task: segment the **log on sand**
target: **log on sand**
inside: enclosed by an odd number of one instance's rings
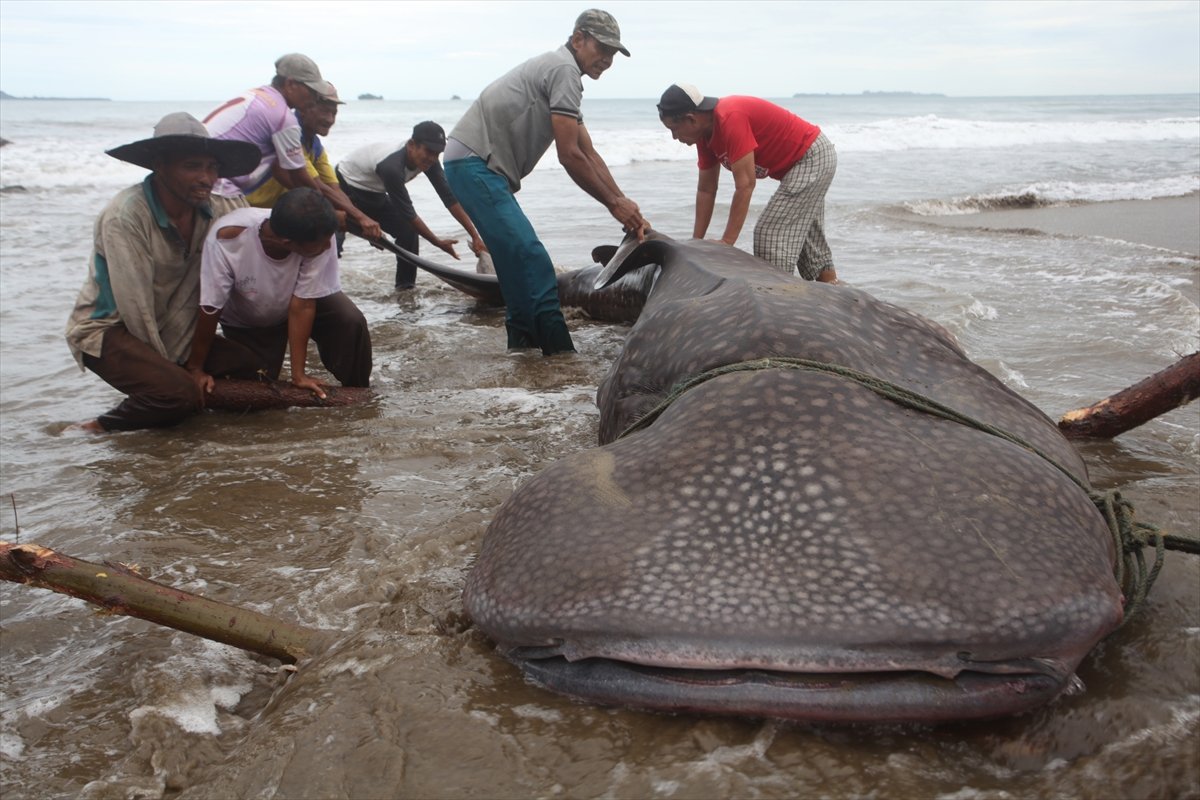
[[[100,565],[84,561],[35,544],[21,545],[0,541],[0,578],[69,595],[99,606],[111,613],[132,616],[273,658],[289,664],[326,647],[336,635],[332,632],[312,629],[289,623],[249,610],[206,599],[144,578],[125,565],[109,562]]]
[[[205,407],[212,409],[231,411],[252,411],[293,407],[342,407],[363,405],[375,396],[369,388],[329,386],[324,387],[325,399],[318,397],[313,391],[281,381],[263,381],[232,379],[215,379],[213,391],[205,396]]]
[[[1089,407],[1074,410],[1064,414],[1057,424],[1064,435],[1077,438],[1112,438],[1144,423],[1157,416],[1184,405],[1200,396],[1200,351],[1183,358],[1175,364]]]

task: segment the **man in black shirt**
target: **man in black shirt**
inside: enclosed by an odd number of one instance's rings
[[[443,239],[434,234],[416,212],[405,184],[424,173],[448,210],[470,235],[469,249],[478,256],[487,249],[466,212],[458,202],[446,181],[439,157],[446,144],[445,132],[436,122],[424,121],[415,126],[411,138],[397,147],[388,143],[371,144],[358,149],[338,163],[336,171],[340,186],[356,207],[379,222],[383,230],[390,234],[399,246],[415,254],[418,250],[420,236],[458,260],[455,248],[458,239]],[[396,286],[399,291],[415,287],[416,267],[397,258]]]

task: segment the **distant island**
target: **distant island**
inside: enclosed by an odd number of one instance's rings
[[[373,100],[383,100],[383,96],[369,93],[363,93],[358,96],[358,100],[364,100],[362,101]]]
[[[456,94],[452,95],[450,99],[453,101],[458,101],[462,99],[459,95]]]
[[[946,94],[936,93],[926,93],[907,91],[875,91],[865,90],[858,94],[850,93],[804,93],[798,92],[793,95],[794,98],[809,97],[858,97],[862,96],[879,97],[946,97]]]
[[[110,98],[98,97],[43,97],[39,96],[23,97],[19,97],[10,95],[0,90],[0,100],[47,100],[70,101],[111,101]]]

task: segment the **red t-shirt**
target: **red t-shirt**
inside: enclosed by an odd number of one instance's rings
[[[728,96],[720,98],[713,112],[713,132],[710,140],[697,143],[698,165],[701,170],[708,169],[720,164],[731,170],[733,163],[753,150],[757,178],[782,178],[793,165],[802,158],[820,133],[821,129],[781,107],[763,99],[747,96]]]

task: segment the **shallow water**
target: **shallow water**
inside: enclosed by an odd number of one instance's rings
[[[756,797],[1121,798],[1200,797],[1200,562],[1170,555],[1143,614],[1101,644],[1081,665],[1082,689],[1022,718],[940,727],[813,727],[762,721],[659,715],[581,705],[527,684],[464,619],[459,592],[490,516],[516,485],[557,458],[596,443],[595,390],[627,329],[568,314],[580,354],[550,358],[504,354],[502,317],[422,274],[414,296],[390,295],[391,259],[353,241],[343,262],[343,282],[373,324],[376,400],[365,408],[204,415],[175,429],[89,438],[63,434],[66,424],[95,415],[117,395],[72,363],[60,336],[83,274],[91,221],[112,188],[102,182],[73,196],[37,189],[0,195],[0,446],[2,538],[37,542],[86,559],[137,563],[156,580],[340,634],[336,644],[291,675],[269,661],[138,621],[98,615],[76,600],[8,584],[0,585],[0,787],[5,797]],[[842,160],[845,194],[829,205],[831,240],[844,279],[949,327],[972,357],[1053,417],[1120,389],[1200,347],[1200,262],[1193,256],[1109,240],[946,229],[895,214],[893,196],[871,203],[865,156]],[[1122,489],[1145,519],[1176,533],[1200,534],[1200,408],[1193,404],[1109,442],[1081,446],[1096,486]],[[558,264],[583,267],[592,246],[616,242],[616,227],[557,171],[537,172],[521,195]],[[689,228],[694,172],[678,162],[634,162],[614,171],[658,228],[677,234]]]

